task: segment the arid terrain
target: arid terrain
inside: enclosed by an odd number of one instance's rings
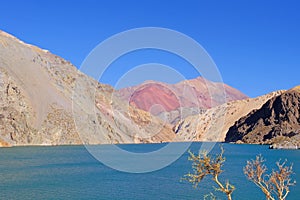
[[[300,135],[300,112],[300,87],[298,86],[281,94],[270,99],[260,108],[252,111],[248,114],[237,121],[229,130],[226,136],[225,142],[251,143],[262,144],[271,144],[288,148],[292,148],[295,146],[300,147],[300,141],[299,139]]]
[[[300,116],[299,111],[300,103],[299,87],[286,91],[281,90],[255,98],[249,98],[241,92],[225,84],[212,82],[201,77],[190,80],[186,80],[173,85],[154,81],[147,81],[139,85],[118,90],[108,85],[100,83],[92,78],[82,73],[69,62],[60,57],[38,47],[25,43],[11,35],[0,30],[0,146],[37,145],[88,144],[133,143],[149,143],[195,141],[209,141],[245,143],[289,145],[299,145]]]

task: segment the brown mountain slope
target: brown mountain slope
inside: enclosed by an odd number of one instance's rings
[[[27,44],[12,36],[0,30],[0,88],[1,92],[0,101],[0,146],[21,145],[47,145],[70,144],[78,144],[85,143],[89,144],[114,143],[160,142],[172,140],[175,136],[170,126],[166,125],[158,119],[141,110],[134,110],[120,99],[113,97],[114,90],[110,86],[101,84],[80,72],[70,63],[61,58],[35,46]]]
[[[287,91],[280,95],[271,99],[267,102],[259,109],[253,111],[246,116],[238,120],[229,130],[226,136],[225,142],[236,142],[266,144],[281,144],[285,142],[289,142],[295,145],[300,145],[300,136],[299,138],[300,130],[300,86]]]
[[[212,82],[200,77],[195,79],[182,81],[176,84],[167,84],[159,82],[149,81],[137,86],[120,89],[117,95],[122,99],[126,101],[131,105],[143,110],[150,112],[154,115],[159,117],[173,124],[186,117],[193,114],[197,114],[209,108],[214,107],[228,101],[238,100],[247,98],[247,96],[235,89],[225,84]]]
[[[207,110],[203,113],[198,115],[190,116],[176,124],[174,128],[175,133],[187,141],[217,141],[224,142],[226,134],[231,126],[234,125],[235,121],[246,115],[253,110],[261,107],[267,100],[284,92],[285,91],[278,91],[272,93],[255,98],[251,98],[247,99],[234,101],[226,103],[221,105]]]

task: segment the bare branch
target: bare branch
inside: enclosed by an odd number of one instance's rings
[[[218,186],[217,190],[222,192],[227,195],[228,200],[231,200],[231,195],[232,193],[235,189],[235,187],[228,182],[227,181],[225,186],[220,182],[218,178],[221,173],[223,172],[222,168],[225,161],[225,157],[223,157],[224,150],[222,146],[221,147],[221,153],[213,157],[207,154],[207,152],[199,152],[198,156],[189,151],[190,157],[189,155],[189,160],[193,162],[192,165],[193,173],[190,173],[184,176],[184,179],[193,184],[194,187],[197,187],[200,182],[202,181],[205,176],[211,175],[213,180]]]
[[[291,176],[293,173],[292,169],[292,165],[290,166],[285,166],[286,161],[282,162],[282,164],[279,160],[276,164],[278,168],[278,171],[272,170],[272,174],[266,174],[268,168],[264,164],[265,161],[260,154],[259,156],[256,157],[256,160],[247,161],[247,165],[244,168],[244,172],[248,179],[260,188],[265,195],[267,199],[271,200],[275,200],[275,196],[280,200],[285,200],[289,192],[289,187],[295,185],[295,182],[291,182]]]
[[[278,198],[278,199],[282,200],[286,199],[287,196],[290,191],[289,188],[290,186],[294,186],[295,185],[295,181],[292,181],[291,176],[293,174],[292,165],[290,166],[286,166],[286,161],[282,162],[282,164],[279,160],[276,164],[278,168],[278,171],[273,170],[271,174],[270,173],[269,183],[271,192],[275,194]]]

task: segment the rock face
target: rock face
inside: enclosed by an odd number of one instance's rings
[[[182,81],[176,84],[167,84],[159,82],[149,81],[134,87],[124,88],[118,91],[118,96],[125,101],[139,109],[149,112],[172,124],[174,124],[180,120],[190,115],[193,115],[201,113],[205,110],[219,105],[229,101],[245,99],[247,96],[235,89],[225,84],[212,82],[200,77],[195,79]]]
[[[274,97],[268,101],[259,109],[253,111],[244,117],[238,120],[229,130],[226,136],[225,142],[240,142],[244,143],[267,144],[276,144],[279,146],[291,146],[295,145],[300,146],[300,87],[298,87],[291,89],[278,96]]]
[[[31,145],[48,145],[71,144],[136,143],[170,141],[174,139],[175,135],[170,126],[146,112],[138,109],[134,109],[126,104],[123,100],[113,97],[114,89],[107,85],[101,84],[80,72],[69,62],[47,51],[32,45],[26,44],[18,39],[0,30],[0,88],[1,92],[0,101],[0,146]]]
[[[267,101],[271,98],[281,94],[285,91],[278,91],[272,93],[255,98],[251,98],[242,100],[232,101],[213,108],[207,110],[203,113],[196,115],[190,116],[183,120],[179,122],[175,125],[174,130],[176,133],[178,135],[186,141],[213,141],[224,142],[226,134],[230,127],[234,125],[235,121],[246,115],[253,110],[259,108]]]

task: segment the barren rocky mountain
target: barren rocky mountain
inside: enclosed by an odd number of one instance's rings
[[[170,126],[146,112],[138,109],[133,109],[123,101],[112,96],[114,89],[107,85],[101,84],[80,72],[69,62],[47,51],[32,45],[27,44],[12,36],[0,30],[0,88],[1,92],[0,101],[0,146],[23,145],[43,145],[76,144],[129,143],[152,142],[171,141],[175,136]]]
[[[201,77],[195,79],[182,81],[176,84],[168,84],[159,82],[149,81],[137,86],[125,88],[118,91],[119,97],[133,106],[142,110],[147,111],[156,116],[172,124],[174,124],[180,120],[190,115],[193,115],[201,113],[205,110],[219,105],[225,102],[244,99],[248,97],[236,89],[235,89],[225,84],[221,83],[212,82]]]
[[[278,96],[272,98],[268,101],[259,109],[253,111],[247,115],[238,120],[229,130],[226,136],[226,142],[252,143],[259,144],[272,144],[284,146],[300,146],[300,86],[292,89],[285,92]]]
[[[293,141],[299,141],[299,87],[288,91],[279,91],[252,99],[247,97],[236,89],[224,84],[212,82],[200,77],[192,80],[187,80],[173,85],[157,82],[149,81],[137,86],[126,88],[116,91],[111,86],[102,84],[80,72],[69,62],[47,51],[26,43],[0,30],[0,146],[35,145],[89,144],[130,143],[141,143],[183,141],[225,141],[225,136],[227,142],[264,143],[279,143],[284,140]]]
[[[242,100],[232,101],[210,109],[206,110],[205,112],[198,115],[190,116],[183,120],[177,123],[173,130],[186,141],[217,141],[221,142],[225,141],[225,137],[230,127],[234,125],[235,121],[246,115],[253,110],[259,108],[267,101],[271,98],[275,96],[279,95],[285,91],[278,91],[272,93],[255,98],[250,98]]]

